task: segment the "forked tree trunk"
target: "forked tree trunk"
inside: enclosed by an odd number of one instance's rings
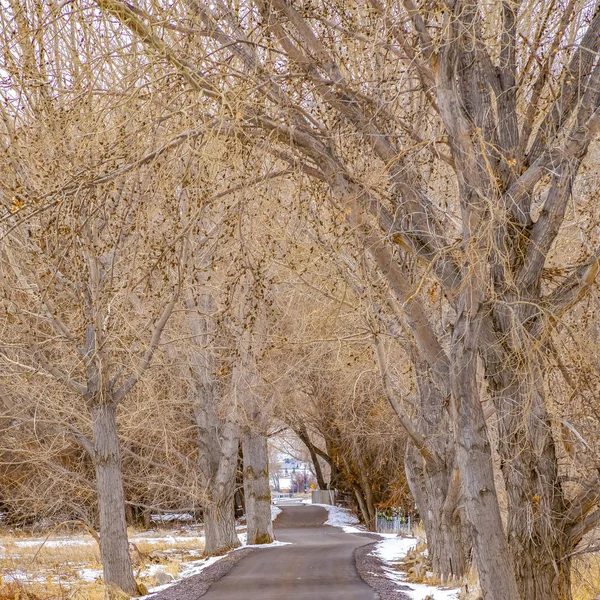
[[[497,600],[516,599],[520,597],[506,537],[504,532],[494,480],[492,456],[477,380],[477,323],[469,320],[463,312],[456,321],[450,367],[452,390],[452,406],[456,452],[456,463],[460,471],[463,497],[473,545],[477,568],[485,600]]]
[[[520,375],[506,367],[511,364],[508,358],[488,379],[498,415],[499,451],[502,463],[502,471],[507,491],[508,507],[507,529],[517,583],[523,600],[571,600],[570,561],[564,528],[567,506],[559,476],[556,452],[549,415],[546,408],[543,375],[539,365],[533,365]]]
[[[470,545],[467,540],[456,502],[451,496],[457,497],[453,490],[452,473],[445,463],[436,467],[424,464],[422,457],[413,446],[408,446],[405,458],[405,466],[408,483],[423,523],[427,538],[428,554],[431,560],[433,573],[443,582],[464,576],[468,568],[467,553]]]
[[[271,516],[271,499],[268,468],[268,458],[267,437],[248,430],[242,439],[243,465],[243,481],[246,507],[247,529],[247,545],[262,544],[268,544],[274,541],[274,537]]]
[[[233,494],[228,494],[223,497],[213,497],[206,504],[204,508],[205,541],[204,556],[219,556],[241,545],[236,532],[236,523],[235,519]]]
[[[100,550],[104,582],[109,596],[117,588],[131,596],[139,595],[137,584],[133,575],[131,562],[128,550],[128,541],[125,510],[125,501],[121,468],[120,446],[116,422],[116,405],[112,403],[96,404],[92,409],[92,419],[94,439],[94,459],[100,523]]]

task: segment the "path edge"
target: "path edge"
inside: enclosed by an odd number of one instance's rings
[[[183,579],[171,587],[148,596],[148,600],[194,600],[206,594],[212,584],[219,580],[229,573],[240,561],[259,548],[245,547],[233,551],[214,563],[204,569],[199,573]]]
[[[371,554],[379,540],[366,545],[358,547],[354,551],[354,561],[356,569],[361,579],[375,591],[375,596],[376,600],[410,600],[410,597],[401,592],[402,587],[387,577],[384,572],[382,560],[378,557]]]

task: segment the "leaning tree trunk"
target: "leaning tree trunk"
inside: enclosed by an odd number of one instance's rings
[[[306,428],[302,427],[301,428],[293,429],[300,439],[309,451],[315,471],[315,475],[320,490],[327,490],[327,485],[324,479],[323,473],[315,447],[315,445],[311,442],[310,437]]]
[[[267,438],[249,430],[244,436],[242,443],[243,461],[244,490],[247,520],[247,541],[248,545],[261,544],[270,544],[274,539],[271,515],[271,499],[268,468],[268,457]]]
[[[241,545],[236,530],[235,511],[233,493],[224,495],[214,495],[206,504],[204,508],[205,542],[204,556],[218,556],[224,554],[233,549]]]
[[[131,562],[128,550],[128,541],[125,510],[125,501],[121,468],[120,446],[116,422],[116,405],[112,403],[100,403],[91,408],[94,439],[94,458],[100,522],[100,552],[103,569],[104,582],[110,595],[117,588],[131,596],[139,595],[137,584],[133,575]]]
[[[432,563],[432,571],[443,582],[462,577],[466,574],[468,567],[467,554],[469,546],[458,510],[458,495],[454,489],[458,485],[453,480],[452,466],[442,463],[434,465],[426,464],[418,451],[411,445],[406,449],[405,466],[408,484],[420,514],[426,532],[428,553]]]
[[[370,531],[376,531],[376,510],[372,487],[369,477],[369,471],[365,463],[364,459],[361,455],[359,450],[357,450],[356,457],[356,461],[358,468],[360,483],[362,489],[364,493],[364,499],[368,516],[367,527]]]
[[[567,507],[559,477],[555,446],[550,418],[546,407],[543,377],[541,368],[522,357],[519,362],[521,370],[510,369],[511,360],[507,357],[496,371],[488,370],[490,386],[498,416],[499,450],[507,493],[508,505],[507,529],[517,582],[523,600],[571,600],[570,557],[564,529]]]

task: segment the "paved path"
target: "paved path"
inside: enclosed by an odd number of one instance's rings
[[[321,506],[281,503],[282,512],[275,521],[277,539],[294,545],[271,548],[258,549],[240,562],[224,577],[212,585],[203,598],[210,600],[375,600],[374,591],[360,579],[354,566],[353,549],[372,542],[365,537],[343,533],[340,529],[323,525],[328,513]]]

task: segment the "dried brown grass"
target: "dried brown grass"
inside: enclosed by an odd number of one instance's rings
[[[4,582],[0,575],[0,600],[104,600],[104,588],[101,577],[101,565],[98,547],[94,540],[87,541],[80,538],[60,538],[66,541],[82,541],[78,544],[52,546],[46,544],[42,545],[43,538],[34,538],[7,533],[0,536],[0,573],[4,574]],[[196,536],[187,536],[177,533],[177,539],[164,536],[174,536],[174,532],[159,531],[156,538],[135,539],[135,542],[143,557],[140,575],[137,580],[150,588],[155,585],[153,577],[144,573],[144,569],[151,564],[160,563],[162,570],[177,579],[181,571],[182,562],[198,559],[198,554],[202,549],[201,540]],[[91,569],[98,570],[98,578],[93,581],[82,580],[79,573],[83,569]],[[154,550],[168,553],[165,557],[153,558],[151,562],[148,557]],[[40,543],[23,546],[18,542],[38,542]],[[18,575],[18,582],[14,582],[11,576]]]

